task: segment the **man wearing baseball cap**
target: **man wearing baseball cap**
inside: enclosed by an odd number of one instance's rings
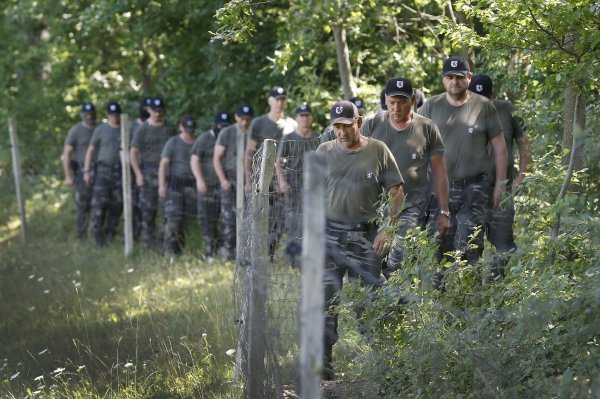
[[[191,166],[196,182],[198,201],[198,217],[204,245],[204,253],[207,260],[212,261],[218,250],[217,246],[219,239],[218,225],[221,210],[220,199],[219,180],[214,168],[214,149],[217,138],[221,130],[230,125],[229,114],[225,111],[218,111],[215,115],[213,128],[199,135],[192,148],[191,162]]]
[[[236,243],[237,215],[236,192],[238,171],[237,166],[239,157],[245,158],[246,136],[253,117],[253,108],[248,104],[243,104],[239,106],[234,115],[236,123],[223,129],[219,134],[214,147],[213,164],[215,172],[219,180],[221,190],[220,191],[222,237],[223,243],[223,255],[226,259],[231,260],[235,259],[236,253]],[[238,141],[241,137],[243,141],[243,151],[239,152],[238,147]],[[239,171],[243,177],[243,170]]]
[[[119,221],[123,206],[121,163],[120,159],[121,143],[121,129],[120,122],[121,106],[116,102],[112,101],[107,104],[107,123],[102,123],[95,129],[86,153],[84,168],[84,180],[86,184],[93,187],[91,206],[91,225],[92,237],[95,244],[100,246],[109,244],[116,237]],[[95,158],[95,165],[92,164]]]
[[[163,249],[166,256],[173,256],[181,253],[185,245],[188,223],[195,221],[197,210],[197,199],[195,182],[190,165],[191,151],[195,138],[196,123],[192,116],[185,116],[180,119],[179,126],[179,134],[168,139],[162,150],[158,176],[158,189],[159,197],[164,199],[164,245]]]
[[[338,101],[331,106],[330,119],[337,139],[320,144],[316,152],[322,156],[326,163],[326,237],[327,245],[325,275],[325,298],[327,309],[325,320],[323,371],[323,379],[330,380],[334,378],[332,363],[332,347],[338,339],[336,306],[341,291],[344,277],[347,272],[351,281],[360,281],[361,285],[371,287],[382,286],[385,280],[381,273],[381,262],[388,249],[391,239],[385,231],[378,232],[378,226],[371,222],[377,215],[377,204],[383,191],[387,189],[391,196],[389,217],[396,217],[404,199],[403,180],[392,154],[386,145],[382,141],[364,136],[360,133],[362,119],[356,106],[349,101]]]
[[[245,189],[247,193],[251,191],[253,167],[253,157],[266,139],[271,139],[279,142],[283,135],[291,133],[297,128],[297,124],[295,120],[285,115],[285,110],[287,106],[287,94],[283,87],[275,86],[269,91],[268,98],[269,112],[254,119],[249,128],[246,152],[245,169],[246,174]],[[279,192],[274,183],[271,189],[269,194],[271,198],[269,213],[269,256],[273,258],[281,233],[283,221],[283,207]],[[277,180],[274,175],[274,182]]]
[[[94,105],[89,102],[85,102],[81,107],[80,113],[81,121],[70,129],[65,140],[63,151],[62,161],[65,180],[68,186],[75,187],[76,217],[77,235],[78,239],[86,239],[92,193],[91,187],[85,184],[83,173],[85,157],[87,149],[96,125],[96,111]]]
[[[441,211],[435,216],[440,236],[444,236],[449,228],[448,197],[448,181],[444,157],[445,148],[438,128],[431,120],[413,112],[416,99],[411,80],[403,77],[396,77],[388,80],[384,91],[387,110],[376,114],[364,122],[361,129],[362,134],[381,140],[389,147],[405,180],[403,187],[406,196],[403,209],[397,221],[392,221],[393,225],[398,227],[396,239],[387,262],[387,272],[391,272],[399,267],[403,257],[403,240],[408,230],[426,225],[430,203],[430,194],[433,186]],[[428,170],[432,170],[433,178],[430,182],[428,178]]]
[[[141,238],[147,248],[156,248],[156,218],[159,206],[158,183],[158,171],[163,147],[169,138],[176,135],[177,131],[174,125],[165,119],[166,108],[164,100],[160,97],[154,97],[147,109],[150,116],[146,121],[136,132],[132,139],[130,151],[131,164],[134,171],[136,183],[140,191],[140,206],[142,213]]]
[[[517,248],[514,238],[513,228],[515,211],[512,196],[512,187],[517,186],[522,183],[531,159],[528,138],[524,131],[523,120],[513,114],[517,109],[510,101],[493,99],[494,92],[492,79],[486,75],[474,75],[469,86],[469,90],[485,97],[491,99],[498,113],[503,129],[504,138],[506,143],[508,158],[506,174],[508,196],[501,207],[488,209],[485,228],[488,241],[495,247],[496,251],[493,257],[491,272],[491,277],[504,276],[504,269],[511,255]],[[516,141],[518,147],[519,157],[519,171],[515,172],[514,163],[513,146]],[[496,176],[494,162],[491,162],[488,177],[491,182],[495,182]]]
[[[429,99],[420,110],[421,115],[433,120],[440,130],[446,148],[445,155],[449,184],[449,209],[442,209],[443,204],[437,204],[440,211],[450,211],[450,231],[441,239],[441,254],[457,250],[471,264],[475,264],[480,257],[481,253],[479,248],[483,248],[483,236],[479,229],[484,226],[488,200],[490,196],[494,208],[499,206],[506,175],[507,153],[506,146],[502,133],[502,127],[495,108],[491,101],[482,96],[476,95],[467,90],[472,77],[469,62],[462,57],[452,56],[445,60],[442,73],[443,83],[446,91]],[[496,168],[496,179],[493,189],[487,177],[490,160],[488,145],[493,149]]]
[[[295,131],[282,137],[277,149],[277,157],[275,167],[280,191],[284,198],[285,227],[287,239],[286,248],[286,253],[290,260],[292,267],[298,267],[301,251],[302,229],[302,196],[304,164],[304,156],[306,152],[316,150],[321,141],[313,132],[312,127],[313,118],[311,106],[306,103],[299,104],[295,111],[298,126]]]

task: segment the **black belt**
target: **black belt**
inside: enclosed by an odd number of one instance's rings
[[[374,229],[376,229],[376,225],[368,222],[362,222],[358,221],[354,222],[342,222],[331,220],[327,220],[327,227],[344,230],[359,231],[365,232]]]
[[[483,174],[478,176],[470,178],[464,179],[451,179],[450,181],[450,185],[459,186],[464,186],[475,183],[479,183],[487,180],[487,175]]]

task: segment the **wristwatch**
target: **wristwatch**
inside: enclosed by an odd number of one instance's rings
[[[451,214],[450,211],[444,210],[440,210],[439,213],[449,218],[450,218]]]

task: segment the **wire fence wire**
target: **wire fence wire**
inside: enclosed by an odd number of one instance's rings
[[[285,387],[297,387],[300,377],[300,329],[302,226],[303,211],[302,206],[302,181],[304,154],[318,147],[318,139],[294,141],[282,141],[275,146],[274,141],[266,141],[253,158],[252,189],[247,195],[246,209],[240,230],[241,242],[235,276],[234,291],[238,309],[239,335],[237,374],[246,390],[246,397],[282,397]]]

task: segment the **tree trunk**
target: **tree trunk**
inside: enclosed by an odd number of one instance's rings
[[[585,99],[582,94],[578,91],[576,87],[572,86],[565,89],[563,95],[564,101],[563,105],[564,127],[562,141],[563,148],[575,151],[574,156],[574,172],[583,169],[583,134],[585,126]],[[568,153],[563,159],[563,164],[568,165],[570,156]],[[576,146],[573,148],[574,135],[577,135]]]
[[[350,62],[349,51],[346,38],[346,32],[342,22],[340,22],[332,27],[335,41],[340,78],[345,98],[348,99],[357,95],[357,88],[354,82]]]

